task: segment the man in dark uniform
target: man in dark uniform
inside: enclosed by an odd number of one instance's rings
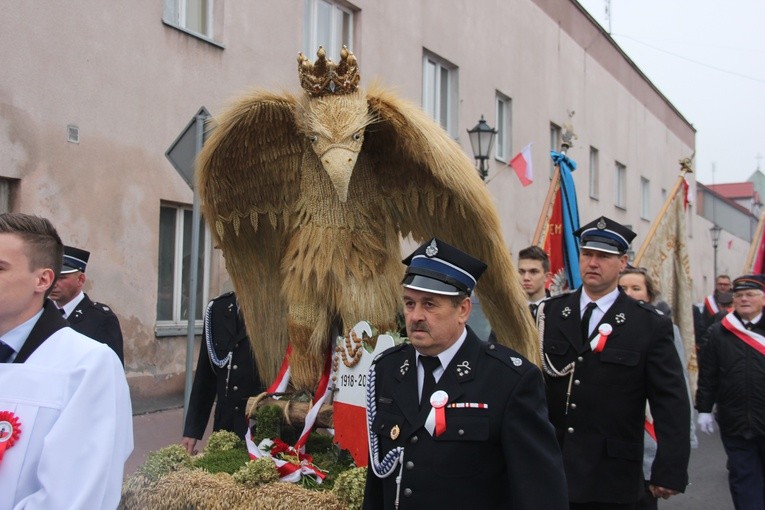
[[[203,337],[186,415],[182,444],[189,453],[193,453],[197,442],[202,438],[208,422],[213,403],[217,398],[212,431],[223,430],[232,431],[243,439],[247,429],[246,406],[248,398],[264,391],[253,357],[248,336],[233,292],[228,292],[214,299],[208,304],[204,319]]]
[[[118,318],[108,305],[92,301],[87,294],[82,291],[86,280],[85,270],[89,259],[90,252],[70,246],[65,246],[62,270],[49,296],[56,304],[72,329],[111,347],[115,351],[124,367],[123,338]]]
[[[403,262],[408,265],[403,283],[406,328],[410,342],[389,349],[376,359],[369,374],[367,415],[369,424],[370,456],[363,509],[453,508],[555,510],[568,508],[561,455],[548,419],[541,371],[517,352],[500,345],[480,341],[466,324],[471,310],[470,296],[478,279],[487,267],[484,263],[437,239],[433,239],[419,248]]]
[[[736,509],[765,509],[765,392],[765,321],[762,316],[765,305],[765,275],[755,274],[738,277],[733,281],[733,296],[734,310],[708,329],[708,341],[702,352],[695,405],[699,412],[698,423],[702,431],[709,434],[714,432],[712,412],[715,404],[721,439],[728,458],[730,492]]]
[[[619,274],[627,264],[627,250],[636,233],[608,218],[602,217],[575,231],[580,240],[580,271],[583,283],[581,288],[570,294],[550,298],[540,307],[538,321],[544,329],[543,358],[550,416],[563,452],[571,509],[634,509],[643,486],[642,459],[646,400],[650,403],[658,445],[648,488],[656,498],[667,498],[684,490],[688,481],[687,468],[690,452],[689,424],[690,406],[680,361],[673,343],[672,322],[651,306],[631,299],[617,286]]]

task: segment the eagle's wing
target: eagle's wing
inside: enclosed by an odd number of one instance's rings
[[[211,134],[199,156],[197,183],[205,216],[224,255],[228,271],[233,281],[255,356],[261,380],[267,385],[274,379],[288,343],[286,316],[288,307],[281,294],[283,280],[279,265],[289,237],[290,212],[299,192],[300,162],[306,143],[296,129],[293,111],[296,101],[292,96],[255,92],[239,100],[218,118]]]
[[[367,94],[370,111],[377,121],[367,127],[363,149],[374,161],[380,184],[392,215],[403,235],[411,234],[415,240],[422,242],[436,236],[487,263],[488,269],[479,281],[476,291],[499,342],[513,348],[535,363],[540,364],[538,338],[528,309],[526,296],[519,283],[518,275],[503,237],[498,216],[491,197],[473,165],[459,145],[419,108],[379,89],[369,89]]]

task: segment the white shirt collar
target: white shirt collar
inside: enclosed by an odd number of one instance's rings
[[[9,331],[1,338],[3,342],[13,348],[17,352],[9,358],[9,362],[13,361],[18,353],[21,349],[26,341],[33,328],[39,319],[43,312],[43,308],[28,320]]]
[[[68,318],[69,316],[74,310],[84,297],[84,291],[80,291],[78,295],[69,302],[60,308],[64,310],[64,318]]]
[[[439,378],[463,344],[467,335],[467,328],[464,328],[462,333],[454,343],[448,348],[436,356],[439,359],[440,367],[434,371],[434,377],[437,382]],[[421,355],[418,351],[417,354],[416,359],[418,367],[420,367],[419,360]]]
[[[619,295],[618,285],[614,290],[598,299],[594,301],[596,304],[600,312],[605,313],[613,304]],[[580,300],[580,313],[583,313],[588,303],[593,302],[593,301],[586,293],[584,289],[582,289]]]

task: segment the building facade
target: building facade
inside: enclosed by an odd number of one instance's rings
[[[568,155],[578,163],[575,178],[582,222],[604,214],[636,230],[636,250],[679,176],[679,160],[694,153],[695,128],[645,76],[577,2],[570,0],[390,0],[383,2],[368,0],[149,0],[104,4],[95,0],[8,2],[0,23],[0,60],[5,64],[0,80],[0,209],[32,213],[52,218],[66,243],[90,250],[88,293],[116,309],[124,332],[126,369],[135,403],[180,393],[184,384],[193,192],[165,156],[166,150],[202,106],[214,115],[221,112],[231,99],[253,88],[299,92],[296,55],[300,50],[312,58],[321,43],[335,59],[345,43],[359,59],[363,85],[377,80],[422,107],[471,154],[466,131],[482,116],[499,131],[489,165],[488,188],[500,213],[508,246],[514,253],[531,243],[551,173],[550,148],[558,149],[563,126],[571,126],[577,137]],[[688,220],[695,299],[701,299],[713,286],[711,222],[693,212]],[[209,298],[230,287],[222,260],[203,229],[196,318]],[[720,242],[731,248],[717,254],[719,268],[734,275],[740,272],[751,239],[725,231]],[[528,143],[533,143],[534,184],[524,188],[506,164]]]

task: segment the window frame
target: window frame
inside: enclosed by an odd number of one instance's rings
[[[599,150],[592,146],[590,146],[589,161],[589,197],[594,200],[599,200],[599,186],[600,182],[599,169]]]
[[[650,180],[644,176],[640,176],[640,182],[641,198],[640,215],[641,219],[645,220],[650,221]]]
[[[626,194],[627,166],[615,160],[614,197],[614,207],[625,210],[627,209]]]
[[[159,289],[161,277],[159,259],[162,255],[161,244],[164,234],[160,220],[159,233],[160,244],[158,251],[156,316],[155,333],[157,337],[174,336],[180,336],[186,334],[188,330],[188,319],[181,319],[183,294],[183,269],[184,225],[186,213],[194,213],[191,205],[169,203],[163,202],[160,207],[160,217],[163,209],[174,210],[175,214],[173,240],[174,245],[173,262],[172,308],[171,319],[159,319]],[[209,299],[209,294],[211,263],[212,237],[206,224],[202,218],[200,224],[204,238],[200,244],[200,251],[202,259],[202,281],[197,283],[201,287],[202,299],[196,305],[196,311],[201,317],[195,321],[195,334],[201,334],[205,306]],[[189,228],[190,237],[193,233]]]
[[[201,32],[189,27],[185,21],[188,2],[197,0],[164,0],[162,22],[168,26],[211,44],[220,48],[224,48],[224,45],[214,39],[219,35],[216,32],[216,27],[219,29],[223,28],[217,23],[215,15],[215,4],[216,0],[198,0],[206,3],[206,23],[205,31]]]
[[[447,60],[425,49],[423,53],[422,103],[422,107],[429,116],[445,129],[454,140],[458,139],[458,86],[459,68]],[[428,80],[430,63],[433,67],[433,84]],[[442,99],[445,89],[446,99]],[[432,96],[432,107],[429,103]],[[444,83],[444,76],[447,82]]]
[[[495,159],[504,163],[508,163],[513,155],[512,138],[512,99],[506,95],[497,90],[495,98],[495,113],[497,136],[496,134],[495,153]]]
[[[346,4],[333,0],[304,0],[303,37],[303,53],[310,58],[315,55],[320,45],[324,47],[327,57],[336,62],[339,61],[341,48],[345,44],[352,52],[354,44],[354,27],[356,19],[356,12]],[[319,10],[322,5],[331,9],[328,30],[331,41],[326,42],[319,42],[320,25]],[[347,28],[345,21],[343,16],[348,16]],[[343,38],[347,38],[347,42],[343,42]],[[346,29],[348,33],[344,33]]]

